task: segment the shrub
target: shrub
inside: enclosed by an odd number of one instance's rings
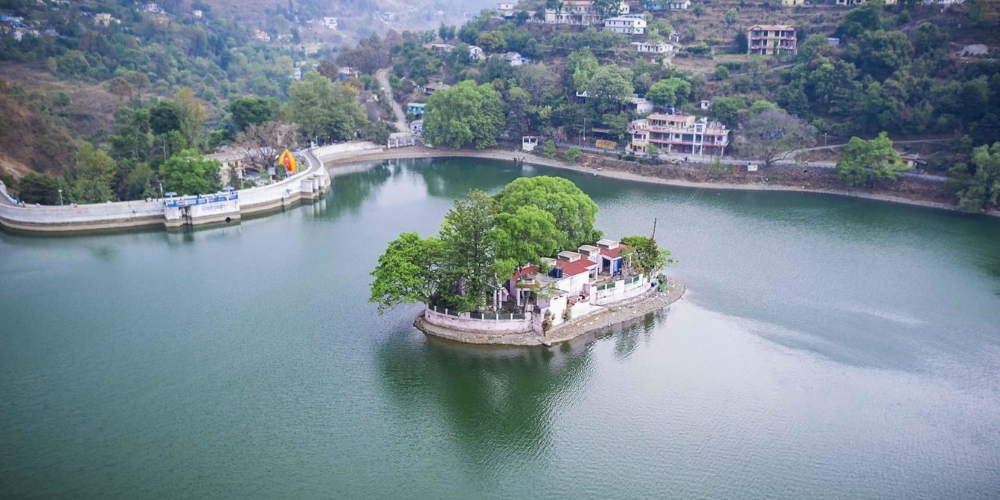
[[[566,151],[565,156],[566,160],[574,163],[578,162],[582,155],[582,153],[579,147],[571,147]]]

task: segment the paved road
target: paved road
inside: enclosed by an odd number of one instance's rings
[[[389,100],[392,108],[396,117],[394,124],[398,132],[407,132],[409,129],[406,123],[406,115],[401,105],[395,100],[388,76],[390,68],[385,68],[376,72],[376,77],[380,84],[385,95]]]

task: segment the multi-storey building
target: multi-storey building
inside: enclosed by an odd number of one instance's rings
[[[644,34],[647,24],[645,18],[640,14],[638,15],[628,15],[609,18],[604,20],[605,29],[618,33],[630,35],[640,34]]]
[[[796,30],[793,26],[787,25],[754,25],[747,28],[748,54],[771,55],[790,54],[794,54],[796,50]]]
[[[599,25],[604,18],[590,0],[572,0],[563,2],[560,9],[545,9],[545,23],[550,24],[563,24],[589,26],[594,25]],[[623,1],[620,5],[618,15],[621,16],[629,13],[629,5]]]
[[[686,114],[668,114],[654,113],[643,119],[633,121],[630,126],[632,138],[628,150],[640,156],[649,154],[649,144],[655,145],[661,153],[678,153],[682,154],[722,156],[729,143],[728,130],[723,124]]]

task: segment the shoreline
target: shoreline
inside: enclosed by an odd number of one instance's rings
[[[672,278],[668,278],[668,285],[663,293],[654,289],[637,299],[627,300],[573,320],[553,328],[544,334],[533,333],[499,334],[495,335],[462,331],[431,324],[425,321],[423,310],[415,319],[413,325],[426,335],[468,345],[491,346],[550,346],[574,340],[584,335],[643,317],[661,310],[684,297],[686,286]]]
[[[919,200],[886,194],[857,191],[799,187],[790,185],[773,184],[718,182],[696,182],[647,176],[634,173],[615,170],[602,170],[566,163],[560,160],[546,158],[522,152],[496,149],[474,150],[440,150],[418,145],[404,148],[394,149],[328,159],[323,164],[329,169],[338,166],[374,161],[401,159],[440,158],[472,158],[511,161],[519,152],[525,157],[524,163],[528,164],[562,169],[614,179],[636,182],[684,187],[726,190],[798,192],[825,194],[873,200],[959,212],[957,205]],[[1000,210],[993,210],[970,215],[985,215],[1000,218]]]

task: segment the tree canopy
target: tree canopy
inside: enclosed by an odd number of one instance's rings
[[[896,181],[901,174],[912,169],[901,161],[899,155],[893,148],[892,142],[884,131],[873,140],[865,140],[855,136],[844,146],[843,151],[837,162],[836,172],[848,186],[860,186],[869,185],[874,188],[880,180]]]
[[[502,210],[514,214],[519,207],[532,206],[550,213],[555,221],[555,227],[560,232],[559,247],[575,249],[580,245],[593,242],[601,238],[601,233],[593,228],[598,208],[591,198],[570,181],[561,177],[539,176],[515,179],[495,196]]]
[[[815,141],[814,137],[815,131],[814,127],[795,117],[774,109],[767,109],[751,116],[737,134],[736,139],[736,146],[742,155],[748,158],[762,162],[765,166],[769,166],[787,152],[811,147]]]
[[[505,124],[503,104],[499,93],[489,84],[476,85],[474,81],[466,80],[449,89],[435,92],[427,102],[423,128],[424,137],[427,142],[436,146],[457,149],[470,145],[480,149],[497,145],[496,138],[503,129]]]
[[[356,130],[362,127],[367,120],[365,111],[356,100],[353,91],[340,84],[335,84],[317,72],[309,72],[300,80],[289,85],[288,115],[290,120],[299,126],[299,130],[305,138],[313,140],[322,139],[337,141],[344,141],[352,139]]]
[[[217,192],[222,188],[222,181],[220,175],[221,163],[217,160],[205,159],[194,150],[184,150],[168,159],[161,167],[161,172],[163,179],[163,189],[183,195],[207,194]]]

